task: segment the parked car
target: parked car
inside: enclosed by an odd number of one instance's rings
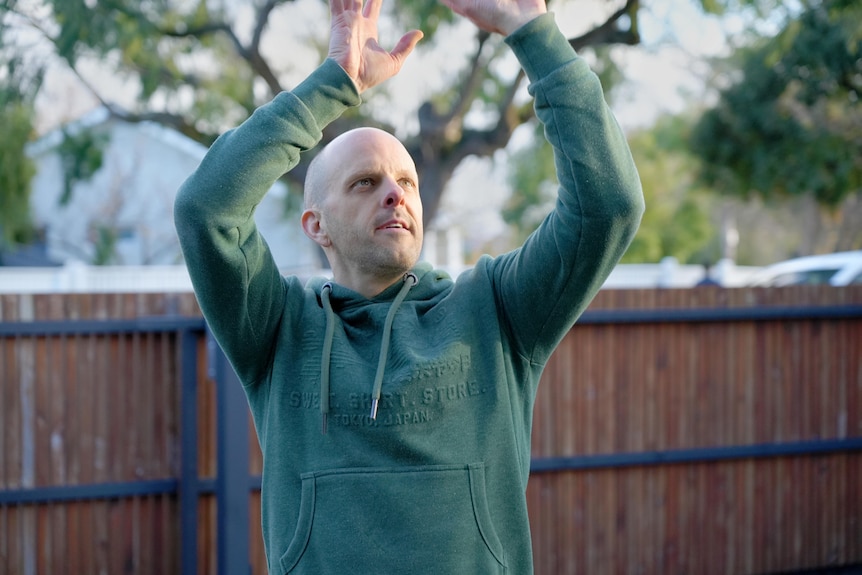
[[[858,284],[862,284],[862,250],[801,257],[780,262],[770,265],[753,275],[750,285],[757,286],[770,286],[777,287],[795,285],[825,285],[842,286]]]

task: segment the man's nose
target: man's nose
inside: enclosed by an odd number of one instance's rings
[[[395,181],[387,178],[385,183],[386,189],[383,202],[386,207],[392,207],[402,203],[404,200],[405,194],[403,188]]]

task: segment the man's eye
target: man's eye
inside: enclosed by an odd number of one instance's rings
[[[415,186],[415,182],[414,184],[413,180],[408,179],[405,179],[401,180],[401,185],[406,188],[414,188]]]
[[[365,187],[372,186],[374,181],[370,178],[362,178],[358,180],[357,180],[355,184],[355,186],[361,187]]]

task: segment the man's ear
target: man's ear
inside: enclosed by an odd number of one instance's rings
[[[305,234],[316,243],[322,247],[329,247],[331,244],[329,237],[323,227],[321,216],[318,210],[314,209],[305,209],[301,216],[301,224]]]

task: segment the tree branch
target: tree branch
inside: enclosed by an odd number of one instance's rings
[[[174,28],[166,28],[162,27],[158,28],[159,33],[167,37],[180,38],[192,37],[197,38],[202,37],[220,32],[225,32],[232,34],[230,27],[226,23],[222,22],[210,21],[194,27],[185,27],[181,30]]]
[[[256,23],[251,42],[248,46],[243,45],[231,26],[224,22],[212,21],[206,22],[199,25],[182,29],[159,27],[160,33],[168,37],[182,38],[189,37],[198,38],[217,33],[222,33],[226,35],[233,45],[238,56],[247,62],[254,72],[264,80],[273,96],[282,91],[283,87],[269,65],[260,52],[260,43],[270,15],[273,9],[285,0],[269,0],[259,8],[255,18]]]
[[[447,123],[453,119],[458,118],[460,123],[472,103],[474,96],[480,87],[485,67],[481,57],[485,44],[490,37],[490,33],[479,29],[477,36],[477,48],[472,58],[472,63],[470,67],[470,72],[465,82],[462,83],[456,101],[446,119]]]
[[[582,35],[569,40],[570,45],[577,51],[589,46],[612,44],[637,45],[640,41],[637,23],[637,18],[640,0],[626,0],[625,5],[614,13],[602,24]],[[628,29],[622,31],[617,25],[622,16],[628,16],[630,21]]]
[[[279,4],[283,2],[283,0],[269,0],[261,6],[256,15],[256,23],[251,44],[251,48],[258,52],[262,36],[265,29],[268,24],[269,17],[273,9]]]
[[[112,117],[131,123],[153,122],[161,125],[170,127],[192,139],[204,145],[211,145],[217,137],[217,134],[204,133],[197,129],[193,123],[189,123],[183,116],[166,112],[131,113],[121,109],[111,104],[102,101],[102,105],[107,109]]]
[[[252,68],[266,83],[273,97],[282,91],[283,87],[269,65],[260,52],[260,44],[263,33],[268,23],[270,15],[273,10],[277,5],[281,4],[285,0],[269,0],[260,7],[256,16],[256,23],[252,39],[249,46],[245,51],[241,53]]]
[[[461,84],[451,108],[443,114],[436,109],[430,100],[425,102],[419,107],[418,118],[423,139],[431,146],[437,146],[444,143],[454,143],[459,140],[463,126],[463,119],[470,107],[481,84],[485,66],[482,61],[483,47],[491,34],[480,30],[477,35],[478,45],[468,65],[468,76]]]

